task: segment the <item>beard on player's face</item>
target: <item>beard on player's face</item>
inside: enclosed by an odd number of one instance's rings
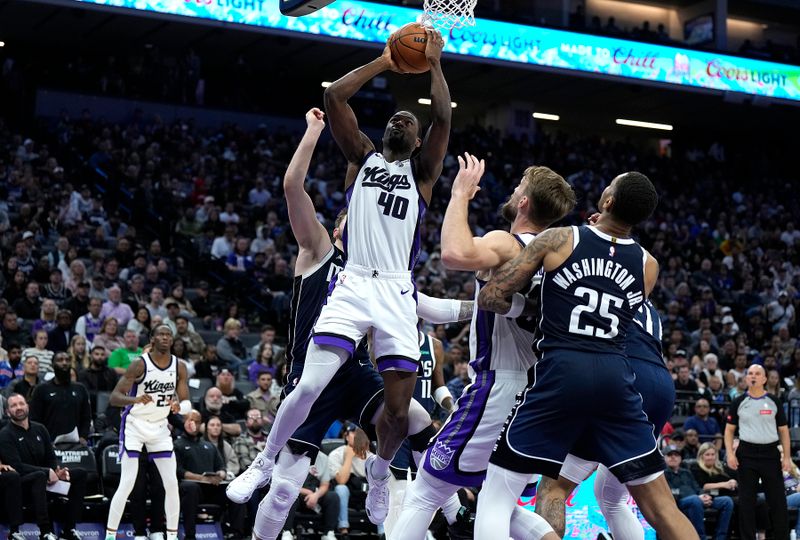
[[[518,210],[518,202],[513,193],[507,202],[503,204],[500,209],[500,216],[504,219],[510,224],[514,222],[517,216]]]

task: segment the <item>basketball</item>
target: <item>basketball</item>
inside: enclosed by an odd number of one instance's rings
[[[390,49],[392,58],[402,72],[407,73],[422,73],[427,72],[430,68],[425,55],[425,51],[427,40],[427,35],[424,28],[421,24],[414,22],[405,25],[396,31],[392,36],[390,43]]]

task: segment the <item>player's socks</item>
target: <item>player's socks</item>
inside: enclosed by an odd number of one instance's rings
[[[389,474],[390,459],[389,461],[379,456],[375,456],[375,458],[372,462],[371,472],[374,478],[379,479],[387,478]]]
[[[105,539],[106,540],[116,540],[116,531],[106,530]]]

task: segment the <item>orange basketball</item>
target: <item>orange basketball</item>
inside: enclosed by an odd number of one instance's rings
[[[425,51],[427,40],[427,35],[423,26],[418,23],[414,22],[405,25],[396,31],[392,36],[389,44],[392,58],[402,72],[409,73],[422,73],[427,72],[430,68],[425,55]]]

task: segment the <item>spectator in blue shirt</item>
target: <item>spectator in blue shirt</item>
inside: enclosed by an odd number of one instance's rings
[[[703,398],[696,400],[695,407],[695,415],[688,418],[684,424],[684,430],[695,429],[698,434],[700,443],[712,442],[716,445],[718,450],[721,448],[721,443],[722,439],[717,437],[721,435],[721,430],[717,420],[710,416],[710,405],[708,399]]]
[[[448,381],[446,385],[452,396],[454,401],[458,399],[462,394],[464,389],[470,382],[468,370],[468,358],[462,357],[457,359],[454,366],[454,377]]]

